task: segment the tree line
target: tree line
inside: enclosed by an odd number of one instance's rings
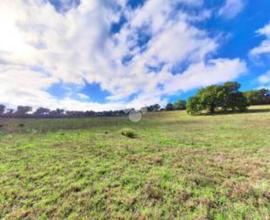
[[[100,111],[98,112],[90,110],[86,111],[67,111],[63,109],[59,109],[51,110],[48,108],[40,107],[35,110],[33,110],[33,108],[29,106],[19,106],[18,105],[16,109],[11,109],[2,104],[0,104],[0,117],[15,118],[68,118],[89,117],[102,117],[119,116],[123,116],[127,115],[132,111],[136,111],[133,108],[129,109],[110,111]],[[163,110],[159,104],[153,104],[155,105],[150,105],[145,107],[141,109],[141,111],[154,112],[162,111]]]
[[[242,112],[246,111],[248,106],[253,105],[263,105],[270,104],[270,91],[266,89],[253,90],[242,92],[239,90],[241,86],[238,82],[227,82],[221,85],[214,85],[208,86],[199,90],[196,95],[188,99],[187,106],[187,112],[191,114],[197,114],[206,113],[213,114],[217,112]]]
[[[173,103],[169,103],[163,108],[158,104],[150,105],[140,110],[142,111],[153,112],[164,111],[187,110],[188,113],[193,114],[207,113],[212,114],[219,112],[233,112],[237,111],[241,112],[246,111],[247,107],[251,105],[265,105],[270,104],[270,91],[266,89],[253,90],[242,92],[239,90],[241,85],[236,82],[227,82],[221,85],[213,85],[205,87],[199,90],[195,96],[191,97],[186,101],[180,99]],[[96,112],[91,110],[85,111],[66,111],[63,109],[50,110],[49,108],[40,107],[33,111],[33,108],[29,106],[19,106],[15,109],[8,108],[4,105],[0,104],[0,117],[16,117],[49,118],[55,118],[64,117],[71,118],[75,117],[114,116],[122,116],[126,115],[131,111],[135,111],[135,109],[128,109],[112,111],[106,111]]]

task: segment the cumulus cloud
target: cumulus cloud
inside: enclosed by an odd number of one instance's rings
[[[155,0],[147,1],[140,7],[133,9],[127,5],[127,0],[97,1],[81,0],[79,5],[74,3],[64,4],[64,10],[57,10],[49,1],[39,0],[18,1],[0,0],[0,25],[1,29],[0,42],[0,78],[1,82],[0,93],[0,102],[10,105],[25,104],[34,106],[57,107],[76,110],[83,109],[103,110],[131,107],[141,107],[148,104],[165,103],[167,99],[161,98],[180,91],[184,91],[213,83],[217,83],[236,78],[246,70],[245,63],[237,59],[212,58],[220,45],[219,39],[208,36],[207,31],[197,28],[196,23],[208,18],[212,14],[207,10],[202,9],[203,0],[175,0],[171,1]],[[80,92],[80,88],[84,87],[86,83],[99,83],[101,88],[109,92],[106,103],[102,104],[89,101],[85,95]],[[66,86],[73,85],[79,88],[60,99],[49,92],[50,87],[60,82]],[[191,10],[200,8],[200,13],[195,15],[181,9],[181,4]],[[122,17],[126,17],[123,25],[118,24],[119,31],[112,31],[112,26],[120,22]],[[180,70],[182,65],[187,66],[186,70]],[[78,99],[73,98],[75,93]]]
[[[230,80],[234,80],[242,74],[246,72],[247,68],[246,63],[238,59],[229,60],[225,59],[213,59],[215,60],[210,60],[206,63],[198,63],[191,66],[182,74],[177,76],[173,77],[169,83],[167,84],[166,89],[169,92],[175,92],[180,88],[185,91],[196,88],[213,84],[218,83],[225,82]]]
[[[268,84],[269,86],[270,82],[270,71],[268,71],[268,72],[262,75],[258,78],[258,82],[259,81],[261,85],[267,85]]]
[[[243,9],[245,5],[244,0],[226,0],[222,8],[220,8],[219,13],[219,15],[224,17],[228,19],[232,19],[233,18],[240,13]]]
[[[9,65],[0,65],[0,80],[1,84],[0,89],[0,95],[1,103],[7,104],[20,105],[27,105],[25,104],[36,106],[43,105],[47,102],[50,106],[50,102],[55,98],[45,91],[49,87],[58,80],[54,78],[45,74],[38,73],[32,70],[23,66]]]
[[[270,70],[265,73],[261,75],[257,78],[257,80],[259,84],[259,88],[266,88],[270,89]]]
[[[270,54],[270,23],[269,23],[262,28],[256,31],[256,33],[260,35],[265,37],[265,38],[260,44],[260,45],[254,48],[250,51],[250,56],[253,57],[269,56]],[[258,80],[259,86],[261,88],[270,88],[270,70],[265,73],[259,76],[257,80]]]
[[[257,56],[270,54],[270,23],[264,27],[258,30],[257,33],[258,34],[264,36],[266,39],[262,41],[260,45],[254,48],[250,51],[250,55],[253,56]]]

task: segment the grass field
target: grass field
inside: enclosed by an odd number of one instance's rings
[[[134,123],[125,118],[54,119],[21,119],[0,119],[2,125],[0,137],[0,219],[140,219],[249,219],[270,219],[270,106],[253,108],[249,113],[211,116],[189,116],[184,112],[147,113],[139,123]],[[122,128],[132,128],[136,133],[136,138],[129,138],[120,134]]]

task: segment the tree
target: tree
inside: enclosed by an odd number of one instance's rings
[[[270,104],[270,91],[266,89],[262,89],[258,90],[251,90],[244,93],[244,95],[247,99],[249,105],[261,105]]]
[[[3,106],[1,103],[0,108],[0,115],[4,114],[6,108],[4,104]]]
[[[252,91],[248,91],[244,93],[244,96],[247,98],[248,104],[253,105],[259,105],[261,103],[261,99],[260,94],[259,92],[255,90],[250,90]]]
[[[32,111],[32,107],[28,106],[18,106],[16,111],[15,114],[17,116],[24,116],[28,114],[26,113],[30,113],[28,112]]]
[[[203,109],[204,109],[202,104],[201,103],[200,98],[196,96],[189,98],[187,102],[187,111],[188,113],[193,115],[196,114],[200,113]]]
[[[165,108],[167,112],[168,111],[173,111],[174,109],[174,107],[172,103],[168,103]]]
[[[237,111],[245,111],[248,105],[247,100],[243,94],[239,90],[241,84],[234,82],[228,82],[221,85],[212,85],[199,90],[195,97],[189,98],[187,105],[187,112],[191,114],[196,114],[201,113],[204,111],[212,114],[219,110],[228,111],[226,110]]]
[[[231,109],[233,111],[239,111],[241,112],[246,111],[248,104],[246,97],[240,92],[235,92],[237,93],[230,94],[229,98],[230,99],[226,101],[228,102],[227,104],[227,108]]]
[[[158,104],[153,104],[155,105],[151,105],[147,107],[147,111],[150,112],[155,112],[160,110],[161,106]]]
[[[205,110],[211,114],[215,113],[217,107],[221,106],[222,102],[224,98],[224,92],[222,87],[217,85],[211,85],[213,86],[209,86],[200,90],[199,91],[197,95],[199,97],[201,108]]]
[[[50,111],[49,114],[50,117],[63,117],[64,116],[64,112],[66,112],[62,109],[55,109],[57,110]]]
[[[38,116],[45,116],[49,115],[50,109],[41,107],[37,109],[33,114],[33,115]]]
[[[226,82],[225,84],[224,82],[223,88],[226,89],[227,92],[230,93],[234,93],[238,92],[241,86],[238,82]]]
[[[262,98],[262,104],[270,104],[270,91],[267,89],[263,89],[259,90],[260,95]]]
[[[239,96],[239,91],[238,91],[241,85],[239,83],[235,82],[227,82],[222,86],[223,92],[224,93],[220,93],[221,106],[222,110],[226,112],[228,109],[232,109],[235,110],[235,105],[238,104],[234,101],[232,101],[236,98],[233,96]]]
[[[7,109],[5,115],[10,117],[11,116],[13,115],[15,111],[12,109]]]
[[[185,100],[179,100],[177,101],[173,104],[174,110],[185,110],[186,108],[186,104],[187,104]]]
[[[86,111],[85,114],[86,117],[95,116],[96,113],[93,111]]]

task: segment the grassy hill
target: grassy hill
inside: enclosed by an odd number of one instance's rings
[[[147,113],[139,123],[134,123],[125,118],[50,119],[0,119],[1,128],[0,141],[0,218],[9,219],[234,219],[270,219],[270,106],[262,107],[258,106],[250,109],[249,113],[208,116],[189,116],[184,112]],[[134,130],[136,138],[129,138],[121,134],[122,128],[129,128]]]

